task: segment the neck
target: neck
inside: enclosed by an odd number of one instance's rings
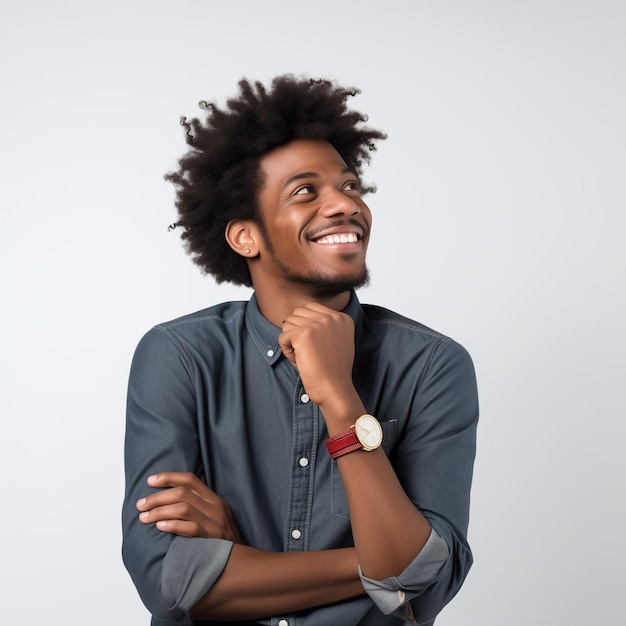
[[[258,306],[263,316],[276,326],[280,328],[285,318],[293,313],[294,309],[312,302],[316,302],[331,309],[338,311],[345,309],[349,302],[351,293],[349,290],[333,296],[319,297],[307,291],[297,292],[284,292],[279,289],[265,290],[254,287]]]

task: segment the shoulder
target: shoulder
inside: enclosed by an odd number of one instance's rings
[[[184,334],[204,329],[216,330],[222,328],[230,328],[243,320],[247,304],[249,304],[245,301],[232,301],[223,303],[185,315],[163,323],[158,324],[151,330]]]
[[[438,340],[446,337],[441,333],[421,323],[390,310],[380,306],[369,304],[362,304],[364,323],[373,326],[386,326],[397,331],[404,330],[421,335],[431,339]]]
[[[426,357],[427,362],[436,359],[452,360],[467,367],[472,368],[472,360],[464,346],[449,336],[412,319],[380,306],[368,304],[363,304],[362,330],[365,342],[371,342],[390,354],[399,357],[406,355]]]
[[[158,354],[163,355],[167,353],[183,355],[185,359],[199,350],[205,353],[215,352],[219,346],[232,343],[232,338],[238,335],[245,322],[246,301],[236,301],[223,303],[182,316],[156,325],[146,332],[139,342],[136,353],[145,353],[154,357]]]
[[[375,333],[381,336],[397,336],[405,340],[433,346],[448,343],[458,344],[448,336],[419,322],[380,306],[368,304],[362,305],[363,313],[363,328],[368,333]]]

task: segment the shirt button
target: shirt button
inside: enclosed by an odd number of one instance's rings
[[[267,350],[267,356],[269,357],[273,357],[274,353],[275,352],[271,349]]]
[[[309,463],[308,459],[305,457],[303,457],[299,459],[299,465],[304,468],[305,467],[307,467]]]
[[[291,533],[292,538],[296,539],[296,540],[300,538],[302,534],[300,530],[298,529],[294,529]]]
[[[307,403],[308,403],[310,399],[308,395],[309,394],[304,393],[300,398],[301,402],[306,404]]]
[[[288,626],[288,621],[286,619],[282,619],[278,622],[278,626]]]

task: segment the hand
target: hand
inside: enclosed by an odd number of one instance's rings
[[[352,378],[352,369],[354,358],[354,325],[350,316],[313,302],[297,308],[284,320],[279,341],[284,354],[298,371],[305,389],[311,400],[321,406],[337,394],[354,393]]]
[[[243,541],[233,518],[228,504],[214,492],[208,488],[202,480],[192,473],[180,472],[163,472],[147,478],[148,485],[162,490],[139,500],[136,505],[140,512],[139,519],[144,524],[155,523],[159,530],[188,537],[220,538],[243,544]]]

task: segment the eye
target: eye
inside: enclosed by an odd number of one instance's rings
[[[295,191],[293,195],[304,195],[314,193],[314,187],[311,185],[304,185],[295,190]]]
[[[345,183],[342,189],[344,191],[355,191],[360,192],[360,186],[358,181],[349,181]]]

